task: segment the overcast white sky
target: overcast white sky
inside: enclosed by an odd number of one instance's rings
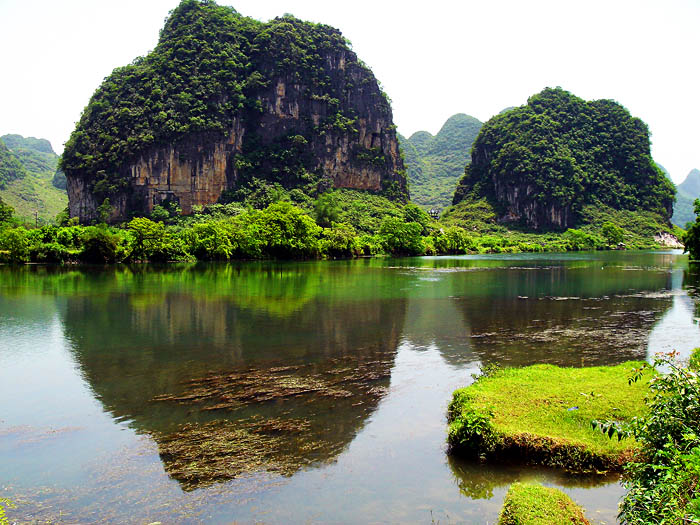
[[[560,86],[585,99],[611,98],[621,103],[650,126],[654,159],[668,169],[676,182],[681,182],[691,169],[700,167],[700,0],[584,0],[552,0],[404,1],[356,0],[349,2],[310,0],[219,0],[221,4],[231,4],[241,13],[264,21],[285,13],[338,27],[353,44],[353,49],[372,69],[393,101],[395,123],[405,136],[422,129],[435,134],[447,117],[460,112],[485,120],[506,107],[524,104],[529,96],[548,86]],[[176,6],[179,0],[0,0],[0,47],[3,51],[0,82],[0,132],[48,138],[60,153],[91,94],[114,68],[124,65],[153,48],[168,11]]]

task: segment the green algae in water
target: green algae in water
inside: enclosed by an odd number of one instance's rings
[[[307,465],[333,461],[345,446],[323,437],[325,428],[318,422],[288,416],[293,410],[283,412],[287,417],[257,415],[236,420],[226,419],[187,423],[168,433],[153,433],[165,471],[187,491],[234,479],[242,474],[265,471],[288,477]],[[235,370],[221,374],[212,374],[184,382],[183,392],[159,395],[151,400],[156,403],[167,402],[192,406],[195,411],[232,415],[245,406],[275,403],[290,403],[303,404],[306,413],[313,412],[315,404],[328,408],[328,402],[340,402],[354,406],[374,404],[387,392],[386,386],[377,383],[388,378],[392,361],[387,359],[371,359],[334,358],[323,362],[303,365]]]

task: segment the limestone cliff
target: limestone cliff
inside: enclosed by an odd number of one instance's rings
[[[156,49],[147,56],[113,72],[92,97],[66,147],[61,165],[66,175],[71,215],[87,221],[97,218],[96,208],[109,197],[114,222],[136,214],[148,214],[156,204],[176,200],[185,214],[195,205],[210,204],[225,196],[236,198],[257,182],[276,183],[288,189],[299,188],[311,197],[331,187],[350,188],[379,192],[402,201],[409,197],[390,106],[371,71],[361,63],[338,31],[327,26],[303,22],[289,15],[264,23],[244,17],[231,8],[219,6],[210,1],[184,0],[167,20]]]
[[[484,124],[472,148],[472,161],[467,167],[454,195],[453,205],[474,198],[487,198],[499,214],[501,221],[518,223],[533,230],[560,230],[580,225],[584,206],[605,206],[618,210],[641,210],[654,213],[668,224],[674,199],[675,188],[651,159],[648,128],[640,119],[632,117],[624,107],[611,100],[585,101],[560,88],[548,89],[528,99],[528,104],[497,115]]]

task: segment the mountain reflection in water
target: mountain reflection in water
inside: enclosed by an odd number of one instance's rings
[[[7,399],[0,424],[0,473],[7,495],[22,503],[10,518],[20,520],[211,522],[251,521],[425,521],[435,519],[477,523],[496,520],[503,495],[512,481],[533,478],[564,489],[602,520],[613,521],[622,488],[608,478],[571,478],[554,470],[466,463],[445,455],[445,412],[452,390],[469,383],[482,363],[519,366],[540,362],[585,366],[647,358],[650,351],[678,345],[677,331],[689,345],[698,337],[696,296],[700,277],[678,254],[586,253],[311,262],[152,266],[0,268],[0,380],[0,399]]]

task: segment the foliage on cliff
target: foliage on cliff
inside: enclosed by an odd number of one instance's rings
[[[667,221],[670,217],[675,193],[673,185],[651,159],[648,128],[640,119],[632,117],[624,107],[611,100],[585,101],[560,88],[548,88],[529,99],[527,104],[496,116],[485,123],[474,144],[472,160],[458,186],[453,201],[454,205],[468,198],[486,197],[501,216],[539,230],[564,229],[581,223],[581,210],[587,205],[604,205],[617,210],[646,210],[659,214]]]
[[[125,189],[129,183],[121,168],[152,147],[181,143],[191,138],[195,145],[228,138],[235,120],[243,122],[245,129],[241,154],[236,157],[237,182],[234,190],[254,184],[260,179],[277,182],[288,188],[303,186],[316,187],[322,175],[310,138],[332,133],[353,137],[357,132],[357,108],[348,104],[349,91],[360,89],[371,103],[372,111],[390,116],[391,109],[370,70],[359,61],[340,32],[326,25],[304,22],[288,15],[264,23],[241,15],[232,8],[218,5],[211,0],[183,0],[167,19],[155,50],[126,66],[115,69],[95,92],[65,147],[61,167],[69,177],[75,174],[88,179],[90,191],[101,199]],[[307,115],[300,115],[296,129],[289,129],[291,118],[284,123],[260,123],[265,116],[264,97],[274,94],[275,82],[280,78],[300,89],[307,100],[322,107],[326,118],[316,123]],[[357,161],[388,165],[388,159],[357,147],[352,153]],[[344,53],[341,80],[331,77],[329,70],[340,66],[329,63]],[[406,199],[405,182],[400,197]]]
[[[33,219],[38,218],[47,221],[52,219],[62,209],[66,206],[67,198],[65,191],[58,189],[52,184],[58,161],[58,156],[53,150],[48,140],[22,136],[17,134],[11,134],[0,137],[0,197],[15,209],[18,216]]]
[[[457,183],[464,172],[465,165],[469,162],[472,145],[484,123],[473,117],[463,114],[456,114],[449,118],[435,136],[425,131],[416,132],[408,138],[398,135],[404,156],[404,160],[411,188],[411,200],[424,208],[446,209],[451,202]]]

